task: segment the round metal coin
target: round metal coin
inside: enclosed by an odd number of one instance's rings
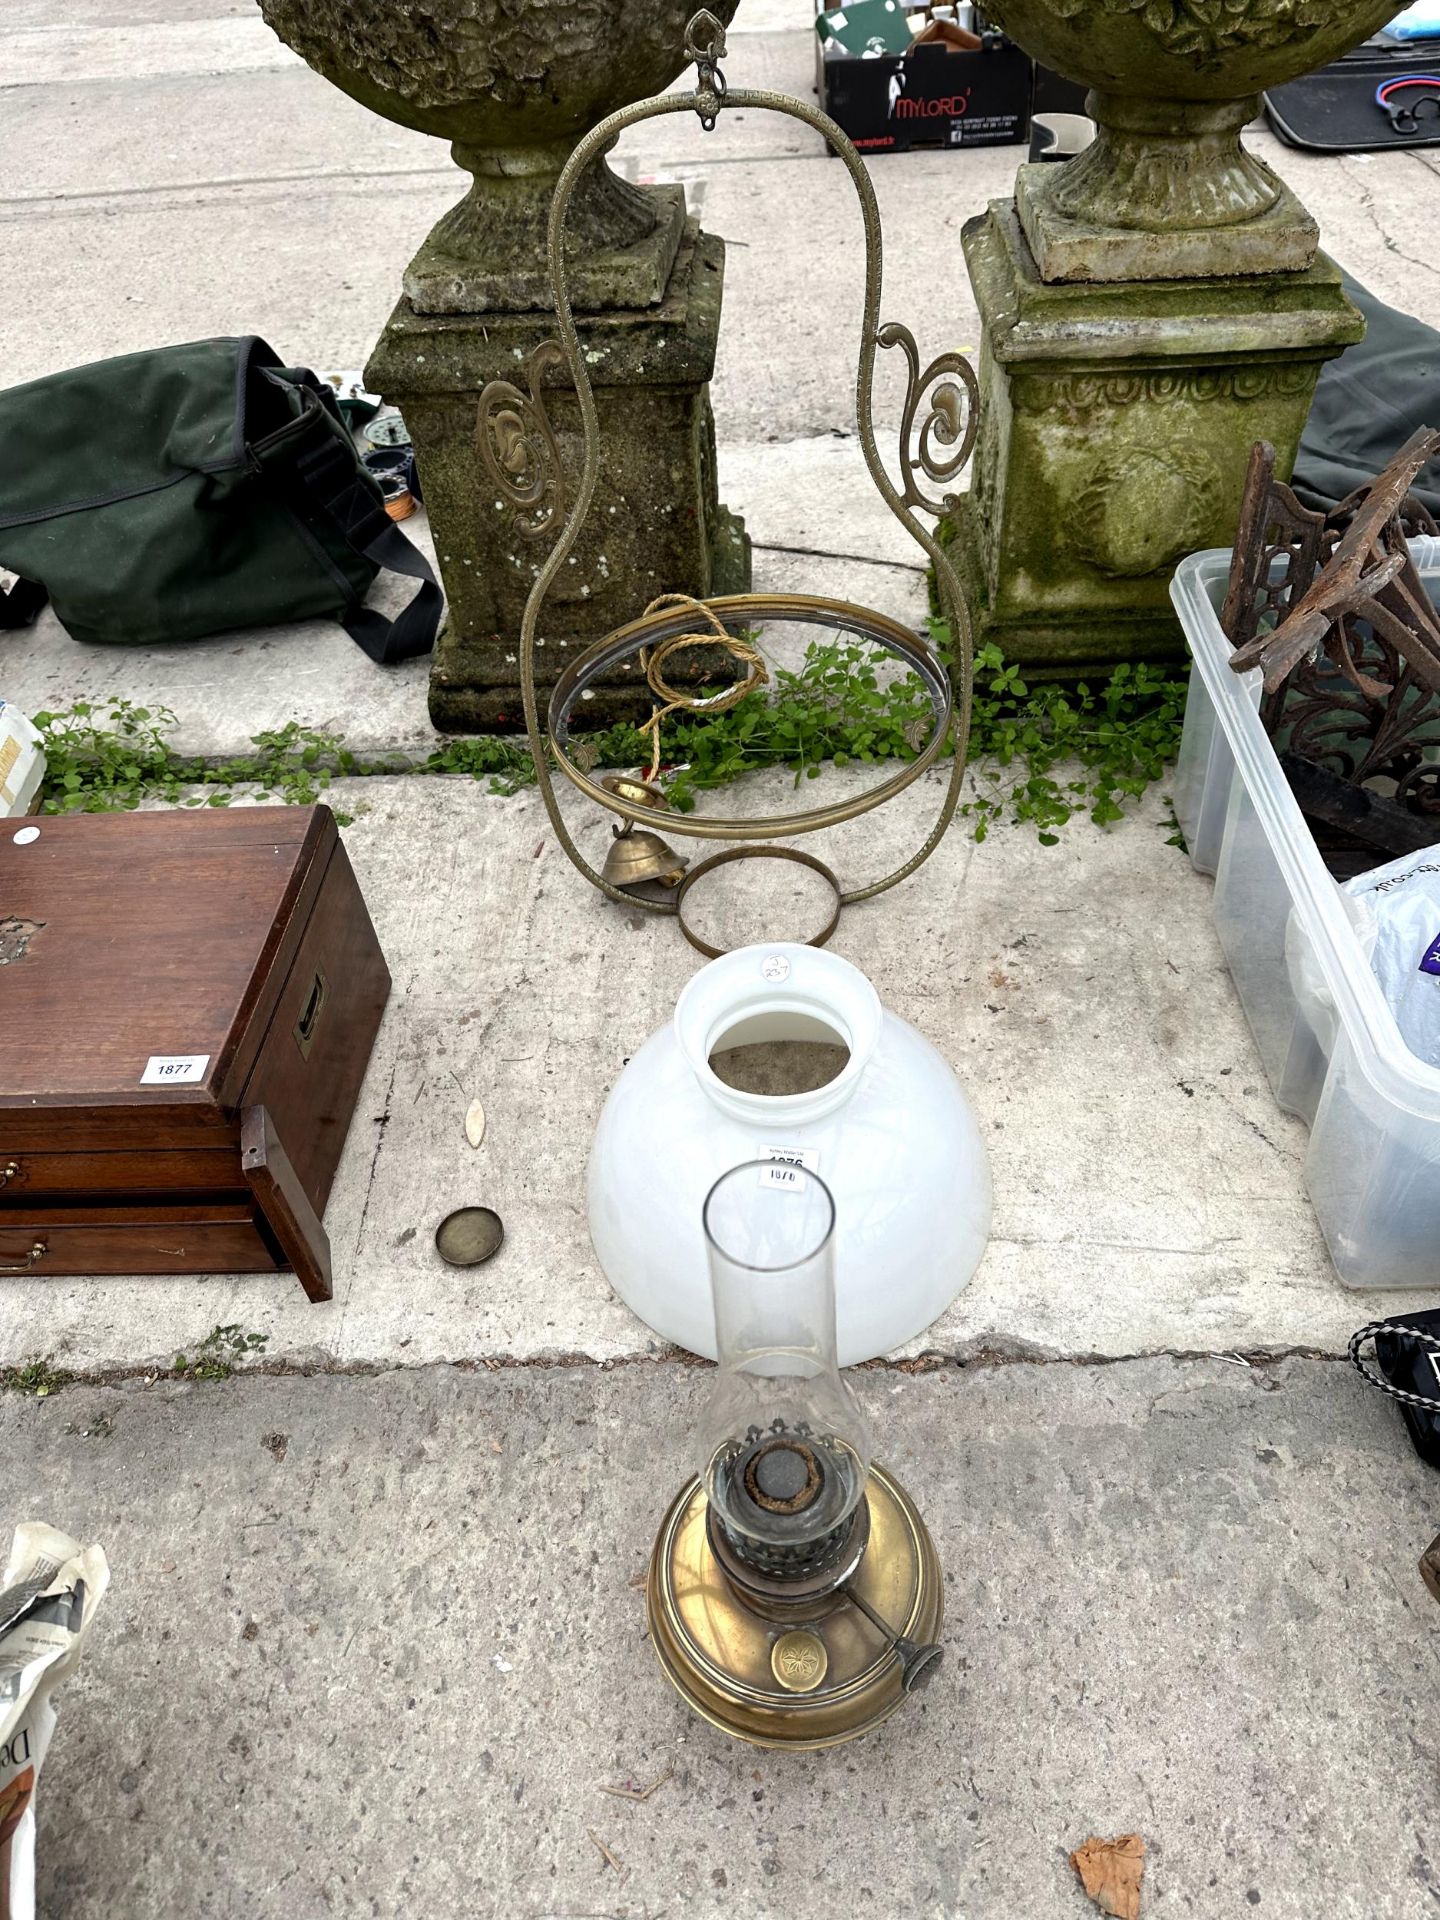
[[[435,1241],[438,1252],[447,1263],[459,1267],[477,1266],[488,1260],[499,1250],[504,1238],[504,1227],[499,1215],[488,1207],[468,1207],[454,1211],[443,1220],[436,1232]]]

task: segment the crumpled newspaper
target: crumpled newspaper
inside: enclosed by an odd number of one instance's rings
[[[100,1546],[83,1547],[64,1533],[38,1522],[18,1525],[0,1587],[0,1920],[35,1920],[35,1788],[57,1717],[51,1698],[56,1684],[76,1663],[95,1612],[108,1586],[110,1568]]]

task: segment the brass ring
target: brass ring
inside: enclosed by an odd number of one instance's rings
[[[730,950],[714,946],[700,937],[687,923],[684,912],[684,902],[695,881],[722,866],[740,860],[765,858],[788,861],[805,867],[821,875],[834,890],[835,906],[830,919],[820,932],[804,944],[819,948],[826,945],[838,926],[844,902],[842,890],[837,878],[829,866],[810,853],[797,849],[763,844],[729,848],[708,856],[688,870],[675,892],[674,907],[680,928],[688,942],[707,959],[717,959]]]
[[[855,605],[804,594],[750,594],[720,597],[703,604],[719,619],[754,624],[791,621],[852,633],[877,645],[919,677],[928,697],[932,723],[930,738],[914,757],[852,797],[787,815],[728,817],[671,813],[667,828],[680,837],[726,841],[763,841],[772,836],[796,836],[845,823],[878,807],[911,786],[938,760],[950,732],[955,692],[945,666],[917,634],[885,614]],[[650,825],[649,810],[588,775],[571,758],[570,724],[593,681],[642,648],[656,648],[677,635],[689,636],[693,614],[686,606],[648,613],[596,641],[564,665],[551,692],[546,722],[557,769],[587,798],[637,824]]]

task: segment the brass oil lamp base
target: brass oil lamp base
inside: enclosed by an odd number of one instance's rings
[[[808,1577],[771,1577],[740,1559],[714,1520],[700,1479],[685,1485],[665,1516],[651,1558],[646,1589],[648,1629],[661,1667],[682,1698],[709,1723],[756,1746],[803,1751],[837,1745],[861,1736],[889,1716],[939,1668],[943,1601],[940,1565],[931,1536],[908,1494],[885,1469],[874,1465],[843,1551],[824,1572]]]

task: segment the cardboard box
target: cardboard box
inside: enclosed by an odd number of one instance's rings
[[[903,53],[845,52],[843,27],[838,35],[832,27],[817,34],[817,88],[822,108],[833,117],[861,151],[907,151],[917,147],[1009,144],[1028,139],[1033,63],[1018,47],[995,36],[977,50],[957,50],[945,44],[911,42]],[[816,12],[827,21],[834,20],[836,9],[820,6]]]

